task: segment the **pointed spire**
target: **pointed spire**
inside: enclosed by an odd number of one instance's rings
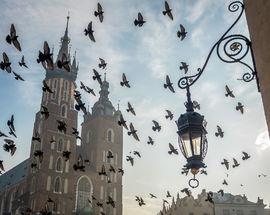
[[[70,37],[69,39],[68,34],[69,18],[70,18],[69,13],[68,13],[66,25],[65,33],[63,37],[61,39],[61,46],[58,54],[57,59],[58,60],[62,58],[63,53],[65,53],[68,58],[69,56],[69,46],[68,48],[70,41]]]
[[[120,108],[119,107],[120,100],[118,100],[117,108],[118,112]]]

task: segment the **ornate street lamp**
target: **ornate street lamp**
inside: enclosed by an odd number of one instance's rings
[[[235,1],[229,4],[228,10],[233,13],[239,11],[239,15],[233,23],[213,46],[210,51],[202,67],[197,69],[197,73],[179,78],[178,87],[181,89],[187,89],[186,113],[181,114],[177,122],[179,141],[179,145],[182,153],[188,162],[184,167],[191,172],[194,176],[193,178],[189,180],[189,187],[195,188],[199,186],[199,182],[195,177],[200,168],[204,168],[206,167],[203,161],[207,153],[208,143],[206,137],[207,132],[204,125],[204,116],[194,111],[190,93],[190,88],[200,77],[204,71],[213,53],[216,53],[220,60],[226,63],[239,63],[249,69],[249,72],[244,73],[241,79],[237,79],[245,82],[249,82],[255,79],[259,93],[260,91],[259,80],[257,74],[254,56],[253,53],[251,41],[245,36],[241,34],[229,34],[229,33],[239,20],[243,14],[244,10],[244,4],[240,1]],[[246,62],[242,61],[247,55],[250,52],[252,67]]]
[[[178,131],[179,139],[179,146],[183,155],[187,159],[187,163],[184,167],[188,170],[191,170],[191,172],[194,176],[192,179],[189,180],[189,187],[195,188],[199,186],[199,181],[195,177],[196,174],[198,173],[200,168],[204,168],[206,167],[203,161],[206,155],[208,145],[206,136],[207,132],[204,126],[204,118],[205,117],[194,111],[193,104],[191,100],[191,96],[190,94],[189,87],[187,87],[187,102],[185,103],[186,109],[186,113],[181,114],[177,122]]]

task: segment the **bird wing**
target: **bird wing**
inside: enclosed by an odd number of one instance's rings
[[[227,93],[229,94],[230,92],[230,90],[228,86],[226,84],[225,88]]]
[[[248,157],[249,156],[248,153],[244,152],[242,152],[245,157]]]
[[[141,13],[139,11],[138,15],[138,19],[139,21],[143,21],[143,17]]]
[[[184,33],[185,31],[185,29],[183,25],[181,23],[180,25],[180,29],[181,33]]]
[[[102,12],[102,7],[100,3],[97,4],[98,10],[98,12]]]
[[[132,136],[138,141],[140,141],[138,136],[137,133],[132,133]]]
[[[171,11],[170,10],[167,14],[171,20],[173,20],[173,16]]]
[[[14,24],[11,24],[10,31],[10,35],[11,37],[15,37],[16,35],[16,30]]]
[[[170,143],[169,142],[169,147],[171,151],[174,151],[175,150],[174,146]]]
[[[49,54],[50,53],[50,49],[48,44],[47,41],[44,41],[43,50],[44,48],[44,54]]]
[[[103,64],[105,63],[105,60],[101,58],[99,58],[99,59],[102,65]]]
[[[233,157],[233,161],[236,166],[238,163],[238,161],[234,158]]]
[[[155,127],[159,127],[159,123],[157,121],[153,120],[152,121]]]
[[[134,127],[132,123],[130,123],[129,128],[130,126],[130,131],[133,132],[135,131]]]
[[[9,63],[9,59],[6,53],[4,51],[3,53],[2,56],[3,54],[3,59],[4,63]]]
[[[171,85],[171,83],[170,79],[168,75],[166,75],[166,83],[167,85]]]
[[[170,10],[170,9],[169,5],[167,1],[165,1],[165,9],[166,11]]]
[[[92,30],[92,21],[88,24],[87,29],[90,33]]]
[[[123,83],[124,82],[128,81],[127,80],[125,73],[123,73],[122,76]]]

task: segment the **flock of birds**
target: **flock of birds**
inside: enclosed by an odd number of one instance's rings
[[[16,146],[15,142],[10,136],[17,139],[14,121],[14,116],[13,114],[7,122],[8,135],[0,131],[0,137],[4,137],[4,142],[3,149],[12,156],[16,153]],[[53,70],[55,66],[53,60],[53,54],[46,40],[43,45],[43,50],[38,53],[37,63],[39,63],[47,70]],[[23,77],[12,70],[11,63],[7,54],[3,52],[3,59],[0,63],[0,68],[9,74],[13,73],[16,80],[24,81]],[[14,24],[10,26],[10,32],[6,37],[6,42],[14,46],[20,53],[22,50]],[[123,126],[127,131],[128,136],[132,136],[136,141],[140,141],[138,134],[132,122],[128,125],[122,113],[118,122],[119,126]],[[97,175],[107,177],[107,182],[111,183],[109,172],[124,174],[124,170],[121,168],[115,169],[111,164],[107,171],[103,164]],[[74,90],[74,97],[76,102],[75,107],[76,111],[81,111],[85,114],[88,114],[85,105],[81,98],[81,94],[78,90]],[[61,58],[56,63],[57,67],[71,73],[70,63],[68,58],[64,52]],[[76,162],[73,166],[74,171],[85,171],[85,164],[91,162],[79,156]],[[43,152],[37,149],[34,153],[35,160],[31,163],[31,169],[38,169],[38,163],[43,162]],[[84,32],[85,36],[88,36],[92,42],[96,42],[92,22],[90,22]],[[126,160],[133,166],[135,157],[142,158],[140,151],[132,151],[126,156]],[[96,16],[102,24],[104,17],[104,10],[99,2],[93,16]],[[162,11],[163,15],[168,17],[173,21],[173,13],[167,1],[165,1],[164,10]],[[141,27],[147,22],[140,11],[137,18],[133,21],[136,27]],[[165,83],[163,84],[164,88],[169,90],[170,92],[175,93],[174,87],[170,79],[169,75],[166,75]],[[66,135],[67,131],[67,124],[62,120],[56,120],[58,130]],[[180,23],[180,28],[177,32],[177,36],[182,41],[186,38],[187,34],[185,27]],[[80,85],[80,89],[96,97],[94,89],[87,86],[81,80]],[[42,104],[40,113],[46,121],[50,117],[50,113],[47,107]],[[51,214],[48,207],[49,203],[55,202],[49,197],[43,209],[39,212],[44,215]],[[124,72],[119,86],[130,88],[131,86],[127,77]],[[101,75],[97,70],[93,69],[93,80],[102,85]],[[168,143],[168,155],[178,154],[178,150],[173,144]],[[152,130],[155,132],[160,132],[162,128],[159,122],[153,120]],[[95,203],[98,207],[103,208],[104,203],[98,200],[96,197],[92,196],[92,200],[88,199],[91,204]],[[54,93],[45,80],[43,80],[42,85],[43,92]],[[186,62],[181,62],[179,69],[187,75],[189,66]],[[136,117],[135,109],[132,104],[128,102],[126,111]],[[234,109],[244,115],[244,105],[239,101]],[[224,132],[219,124],[214,136],[224,138]],[[225,96],[235,98],[233,91],[226,85],[225,88]],[[139,206],[144,206],[146,203],[142,196],[136,196],[135,199]],[[165,118],[172,121],[175,115],[170,110],[166,110]],[[104,59],[99,58],[100,62],[97,66],[101,69],[106,69],[107,64]],[[63,150],[62,155],[65,161],[69,160],[70,156],[72,152]],[[32,141],[41,142],[40,134],[35,130]],[[71,132],[77,139],[81,139],[79,132],[76,128],[71,128]],[[20,67],[28,68],[23,55],[18,63]],[[115,202],[111,196],[107,196],[108,200],[106,204],[115,207]],[[227,171],[230,167],[230,162],[224,158],[221,164],[225,166]],[[205,201],[213,202],[213,192],[209,192]],[[237,168],[241,164],[233,157],[232,168]],[[186,187],[180,191],[188,196],[191,196],[191,191]],[[242,160],[245,161],[249,159],[251,155],[242,151],[243,155]],[[201,106],[197,101],[193,101],[193,108],[200,110]],[[0,175],[5,170],[3,160],[0,160]],[[152,137],[148,136],[147,145],[154,145],[154,141]],[[190,171],[184,167],[181,173],[187,175]],[[206,169],[201,169],[200,174],[208,175]],[[149,198],[158,198],[153,193],[149,193]],[[106,158],[112,159],[114,154],[108,153]],[[225,194],[222,188],[217,192],[222,196]],[[169,191],[166,192],[166,198],[172,197]],[[21,214],[27,214],[31,212],[31,209],[27,208],[26,212]],[[268,177],[264,173],[257,176],[260,177]],[[169,204],[167,200],[163,199],[163,204]],[[228,185],[228,183],[224,178],[223,185]],[[53,138],[50,142],[56,142]],[[106,215],[102,211],[101,215]]]

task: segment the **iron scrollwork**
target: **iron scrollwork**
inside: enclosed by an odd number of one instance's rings
[[[260,92],[259,82],[257,74],[254,56],[250,39],[243,35],[239,34],[233,34],[227,35],[240,19],[242,17],[244,10],[244,4],[239,1],[234,1],[228,6],[228,10],[234,13],[241,10],[237,18],[229,28],[222,36],[214,45],[211,49],[207,57],[205,62],[202,67],[197,69],[197,73],[194,75],[185,76],[179,79],[178,84],[179,88],[186,89],[191,86],[199,79],[206,67],[211,57],[212,53],[216,50],[217,55],[220,60],[226,63],[239,63],[245,66],[249,69],[249,72],[244,73],[241,79],[238,79],[244,81],[249,82],[255,79],[257,84],[258,91]],[[251,54],[252,66],[251,66],[246,63],[242,61],[247,55],[250,51]]]

